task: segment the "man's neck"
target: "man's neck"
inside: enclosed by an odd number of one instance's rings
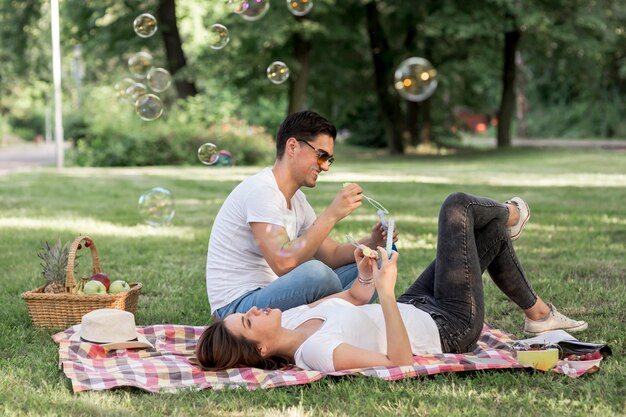
[[[277,183],[278,187],[283,194],[287,202],[288,206],[290,206],[290,202],[293,196],[300,186],[293,178],[287,166],[277,161],[272,168],[272,172],[274,176]]]

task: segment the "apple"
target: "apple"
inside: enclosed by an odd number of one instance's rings
[[[128,291],[130,290],[130,287],[128,283],[127,283],[123,280],[117,280],[113,282],[112,282],[109,288],[109,293],[111,294],[115,294]]]
[[[107,291],[105,285],[101,282],[97,280],[93,280],[86,282],[83,289],[83,293],[86,294],[106,294]]]
[[[105,287],[105,288],[108,292],[110,285],[110,280],[106,274],[102,273],[96,273],[90,277],[90,280],[93,280],[101,282]]]

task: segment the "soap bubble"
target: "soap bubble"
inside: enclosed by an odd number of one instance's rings
[[[281,61],[276,61],[269,65],[266,72],[268,78],[272,83],[277,84],[281,84],[285,82],[289,77],[290,73],[289,69],[285,63]]]
[[[138,212],[141,219],[146,223],[152,226],[162,226],[170,222],[173,218],[175,214],[175,206],[173,197],[171,193],[168,189],[161,187],[155,187],[141,194],[138,201]]]
[[[127,88],[125,93],[125,97],[129,102],[134,104],[139,98],[147,93],[147,89],[145,85],[137,82],[132,82],[134,83]]]
[[[150,53],[144,52],[140,52],[131,56],[128,61],[128,66],[130,71],[136,78],[145,79],[153,64],[153,58]]]
[[[270,5],[269,0],[250,0],[244,2],[247,6],[243,12],[239,13],[244,20],[251,21],[255,21],[260,19],[268,12]]]
[[[115,83],[114,88],[117,98],[123,100],[127,100],[127,89],[135,84],[135,80],[134,80],[130,78],[125,78]]]
[[[147,84],[153,91],[158,92],[162,92],[166,90],[170,87],[171,83],[171,77],[170,73],[166,70],[162,68],[152,68],[149,72],[147,76]]]
[[[226,4],[232,4],[233,6],[233,12],[237,14],[241,14],[247,10],[248,6],[249,6],[248,1],[242,0],[228,0]]]
[[[143,38],[147,38],[152,36],[156,33],[157,29],[157,21],[154,16],[148,13],[145,13],[138,16],[134,21],[134,30],[137,35]]]
[[[208,165],[215,165],[219,161],[220,155],[218,151],[217,146],[212,143],[205,143],[198,148],[198,158],[203,164]]]
[[[283,257],[293,256],[297,252],[305,246],[305,241],[302,237],[292,240],[291,241],[288,234],[286,231],[285,227],[274,224],[268,224],[266,227],[266,239],[270,245],[272,247],[276,248],[276,254]],[[285,223],[289,221],[288,219],[284,219]]]
[[[155,120],[161,116],[163,111],[162,103],[158,96],[151,94],[144,94],[138,98],[135,104],[135,111],[140,118],[146,121],[150,121]]]
[[[208,35],[208,43],[211,48],[218,50],[224,48],[228,44],[229,40],[229,32],[227,28],[223,25],[219,24],[214,24],[209,28]]]
[[[287,4],[287,7],[292,14],[296,16],[304,16],[310,12],[313,6],[313,0],[286,0]]]
[[[401,63],[396,70],[394,76],[395,80],[394,87],[402,97],[410,101],[419,102],[427,99],[433,94],[437,87],[437,71],[429,61],[423,58],[417,57],[411,57]]]

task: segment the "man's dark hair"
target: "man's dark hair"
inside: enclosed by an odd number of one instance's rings
[[[325,134],[332,137],[334,141],[337,133],[335,125],[322,116],[312,111],[300,111],[288,115],[279,127],[276,138],[276,155],[277,159],[281,159],[285,151],[286,141],[291,137],[304,140],[312,140],[320,134]]]

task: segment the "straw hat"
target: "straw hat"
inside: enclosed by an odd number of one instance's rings
[[[93,343],[101,345],[106,350],[148,348],[153,348],[153,345],[143,336],[136,332],[135,319],[133,314],[124,310],[114,309],[98,309],[85,314],[82,318],[80,328],[69,340]]]

